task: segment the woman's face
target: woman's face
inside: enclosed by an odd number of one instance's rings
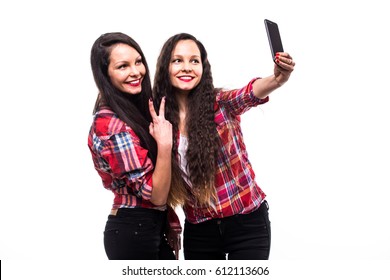
[[[113,85],[119,90],[125,93],[131,94],[135,95],[140,93],[142,89],[142,81],[145,75],[146,71],[145,65],[142,62],[142,58],[140,54],[133,48],[126,44],[119,43],[119,44],[113,46],[110,56],[110,62],[108,66],[108,74]]]
[[[173,87],[182,92],[188,93],[200,83],[203,71],[201,56],[199,48],[193,40],[180,40],[176,45],[172,52],[171,59],[169,67],[169,71],[171,83]]]

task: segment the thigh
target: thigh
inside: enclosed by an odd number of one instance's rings
[[[226,259],[225,254],[222,247],[222,241],[217,222],[218,221],[212,220],[196,224],[192,224],[185,220],[183,245],[184,249],[184,258],[187,260],[222,260]]]
[[[271,233],[270,222],[268,212],[268,206],[267,202],[263,202],[259,209],[249,214],[238,215],[231,219],[226,229],[226,241],[225,246],[228,253],[228,259],[235,260],[265,260],[269,258],[271,239]]]
[[[158,259],[158,255],[160,243],[160,238],[161,226],[151,217],[139,215],[129,216],[124,217],[112,216],[110,215],[106,224],[104,235],[104,243],[106,254],[110,260],[135,260]]]

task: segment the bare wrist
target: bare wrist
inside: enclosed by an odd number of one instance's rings
[[[274,76],[274,80],[277,85],[277,87],[281,87],[284,83],[281,83],[278,81],[276,76]]]

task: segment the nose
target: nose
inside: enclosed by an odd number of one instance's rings
[[[189,63],[185,63],[184,62],[183,67],[181,71],[186,72],[191,72],[192,70],[191,64]]]
[[[132,66],[130,67],[129,76],[138,76],[140,72],[138,68],[136,66]]]

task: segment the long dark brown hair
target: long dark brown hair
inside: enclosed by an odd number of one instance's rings
[[[153,90],[153,95],[156,100],[161,100],[162,96],[166,96],[166,119],[172,123],[174,139],[173,140],[172,181],[171,190],[167,202],[174,206],[180,204],[184,204],[193,195],[197,204],[201,206],[210,205],[212,201],[216,196],[215,184],[216,162],[219,144],[218,136],[214,119],[214,113],[215,91],[213,84],[211,69],[206,50],[202,43],[193,36],[186,33],[180,33],[169,38],[163,46],[158,59],[154,81]],[[175,96],[175,90],[172,86],[170,79],[169,68],[171,60],[171,55],[177,43],[182,40],[191,40],[195,42],[200,50],[203,72],[200,83],[188,94],[188,103],[186,125],[188,136],[188,144],[187,157],[189,176],[192,185],[192,189],[186,184],[182,177],[182,172],[179,165],[178,158],[178,145],[177,140],[179,120],[179,108]]]
[[[151,84],[149,70],[146,60],[141,48],[136,41],[127,35],[119,32],[113,32],[101,35],[94,43],[91,50],[91,64],[94,80],[99,92],[93,112],[94,114],[103,106],[107,106],[123,121],[132,128],[139,138],[143,147],[148,150],[149,156],[155,165],[157,151],[157,147],[155,141],[149,132],[149,124],[152,120],[149,112],[148,101],[152,96]],[[146,71],[145,75],[142,81],[142,93],[135,95],[122,92],[114,87],[108,75],[108,68],[110,61],[110,57],[113,47],[118,44],[126,44],[133,48],[141,55]]]

